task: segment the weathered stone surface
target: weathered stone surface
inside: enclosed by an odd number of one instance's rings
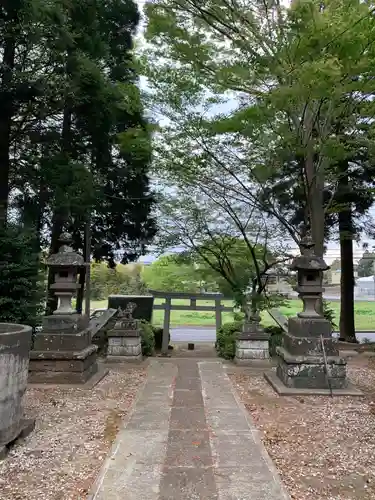
[[[308,318],[294,317],[288,319],[288,332],[292,334],[297,337],[312,337],[319,338],[321,334],[325,338],[331,337],[331,326],[330,322],[321,317],[313,318]]]
[[[247,360],[262,359],[269,359],[269,347],[268,338],[262,340],[236,340],[236,349],[235,362]]]
[[[142,352],[141,347],[141,339],[138,335],[137,337],[112,337],[108,339],[108,355],[111,356],[138,357],[141,356]]]
[[[91,331],[85,330],[83,332],[70,334],[71,333],[44,333],[44,331],[36,335],[34,342],[34,351],[79,351],[85,349],[89,345],[91,337],[90,332]]]
[[[283,346],[285,350],[293,355],[302,355],[313,356],[315,355],[322,356],[321,337],[308,337],[296,336],[291,333],[286,333],[283,337]],[[328,337],[324,337],[324,343],[325,351],[327,356],[338,356],[339,354],[337,347],[337,344],[331,336],[330,334]]]
[[[43,333],[76,333],[84,328],[84,321],[82,317],[76,313],[71,314],[50,315],[43,317],[42,329]]]
[[[337,389],[345,389],[348,384],[346,377],[346,360],[340,357],[337,347],[332,338],[331,325],[320,313],[317,307],[319,301],[322,297],[323,290],[322,285],[323,276],[322,271],[328,268],[323,259],[314,253],[314,244],[308,234],[301,242],[301,249],[302,255],[294,259],[292,266],[298,273],[298,283],[297,290],[303,303],[303,311],[297,314],[296,318],[290,318],[288,322],[288,331],[283,338],[283,346],[276,349],[279,356],[279,361],[276,373],[278,378],[286,388],[299,389],[309,389],[324,390],[328,388]],[[267,379],[279,394],[283,394],[273,377]]]
[[[29,383],[36,384],[66,384],[71,385],[78,384],[80,385],[84,384],[94,376],[98,371],[98,365],[96,362],[87,365],[86,369],[83,370],[71,371],[69,365],[55,365],[53,370],[39,370],[40,366],[37,366],[38,369],[29,373]],[[57,370],[58,367],[62,368],[62,372]]]
[[[52,371],[84,372],[91,364],[96,363],[96,349],[92,352],[87,353],[87,356],[81,356],[81,353],[74,353],[75,358],[71,353],[62,353],[60,352],[52,353],[56,356],[52,359],[44,352],[40,353],[39,358],[37,352],[33,352],[30,361],[30,366],[29,368],[31,372],[36,371],[40,371],[44,372],[49,371],[54,372]],[[64,358],[61,354],[65,354]]]
[[[325,366],[323,358],[319,359],[313,359],[306,357],[304,362],[299,357],[293,362],[290,356],[286,362],[283,358],[283,350],[280,348],[279,353],[281,357],[277,369],[277,375],[280,379],[287,387],[302,388],[325,388],[329,387]],[[347,386],[346,373],[346,364],[342,358],[331,358],[327,360],[328,375],[330,380],[330,384],[332,388],[344,388]]]
[[[234,397],[231,384],[223,369],[222,362],[209,362],[199,363],[200,377],[197,369],[198,363],[193,360],[173,360],[161,363],[154,360],[150,363],[148,379],[142,395],[137,401],[135,410],[126,428],[121,431],[88,498],[92,500],[199,500],[237,500],[241,499],[262,500],[290,500],[284,491],[275,469],[266,454],[261,442],[256,440],[256,434],[245,417],[246,412]],[[189,391],[181,387],[185,378],[202,380],[203,406],[189,407]],[[205,410],[219,414],[226,411],[222,405],[222,394],[232,394],[231,405],[224,419],[215,420],[215,430],[211,429],[211,416],[208,424],[205,418]],[[164,399],[169,392],[173,397],[171,419]],[[149,394],[161,393],[150,401]],[[180,371],[176,379],[175,368]],[[215,393],[210,392],[210,388],[215,388]],[[186,401],[180,401],[185,395]]]
[[[20,434],[24,427],[22,399],[27,386],[29,359],[29,353],[31,342],[31,336],[32,330],[29,326],[14,324],[0,323],[0,449],[16,439]]]

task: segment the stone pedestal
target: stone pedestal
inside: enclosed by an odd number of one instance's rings
[[[331,336],[331,327],[330,322],[321,317],[312,319],[295,317],[289,319],[288,332],[284,336],[284,346],[276,348],[279,356],[279,363],[277,369],[277,375],[284,385],[290,388],[329,389],[327,375],[332,389],[343,389],[347,387],[346,370],[346,360],[340,357],[336,346]],[[323,339],[327,365],[327,372],[322,348],[321,335]]]
[[[290,395],[311,394],[321,395],[325,394],[350,395],[358,395],[362,393],[349,385],[346,375],[346,360],[340,357],[337,347],[331,336],[331,324],[320,314],[319,303],[324,290],[322,286],[323,272],[329,268],[321,257],[317,256],[314,251],[314,243],[308,234],[301,242],[301,255],[296,257],[293,262],[291,268],[297,271],[298,285],[296,289],[303,304],[303,310],[288,321],[288,332],[284,335],[283,346],[276,348],[279,358],[276,374],[265,374],[266,378],[280,395]]]
[[[245,322],[242,332],[236,342],[235,363],[243,365],[250,364],[255,360],[262,360],[269,359],[269,335],[265,333],[259,323],[253,322]]]
[[[30,354],[29,377],[29,383],[85,384],[92,376],[98,372],[97,355],[97,346],[91,343],[91,335],[89,329],[81,329],[84,325],[82,316],[77,314],[57,315],[44,317],[42,331],[35,336],[34,347]]]
[[[132,314],[136,306],[134,303],[128,303],[124,312],[119,308],[118,318],[114,328],[107,333],[108,343],[107,357],[108,361],[114,360],[133,361],[142,361],[141,335],[138,320],[133,319]]]

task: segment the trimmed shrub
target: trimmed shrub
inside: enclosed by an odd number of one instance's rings
[[[218,330],[217,335],[217,340],[215,346],[219,356],[225,359],[234,359],[235,356],[236,340],[242,328],[242,321],[233,321],[235,322],[226,323]]]
[[[152,329],[153,328],[155,343],[155,349],[157,350],[161,350],[162,346],[163,330],[163,328],[159,327],[154,327],[153,325]],[[168,343],[170,343],[170,335],[169,333]]]
[[[264,329],[266,333],[270,333],[269,344],[269,353],[271,357],[277,355],[276,351],[276,347],[282,345],[283,341],[283,336],[284,332],[282,328],[278,326],[269,326]]]
[[[155,341],[153,328],[151,324],[145,321],[140,322],[141,333],[141,337],[142,355],[145,356],[151,356],[154,354],[155,346]]]

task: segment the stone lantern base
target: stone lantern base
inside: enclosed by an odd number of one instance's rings
[[[97,354],[97,346],[91,343],[91,332],[87,329],[81,330],[83,318],[77,314],[70,314],[64,315],[60,314],[43,318],[43,331],[36,335],[33,349],[30,354],[29,383],[76,384],[84,384],[98,371]]]
[[[116,329],[107,332],[108,342],[107,361],[114,361],[119,360],[124,361],[141,361],[142,359],[141,336],[138,330],[123,331]]]
[[[244,325],[243,332],[241,333],[236,341],[235,363],[242,365],[251,365],[256,360],[265,360],[270,358],[269,351],[269,335],[265,333],[259,323],[251,322],[246,322]]]
[[[283,346],[276,349],[279,359],[278,365],[275,373],[265,375],[267,379],[279,394],[284,395],[314,394],[321,395],[333,393],[339,395],[361,395],[361,392],[351,386],[346,376],[346,359],[340,357],[335,342],[331,336],[331,327],[330,322],[321,317],[312,319],[295,317],[289,319],[288,332],[284,335]],[[327,365],[327,373],[321,342],[321,335],[323,336]]]

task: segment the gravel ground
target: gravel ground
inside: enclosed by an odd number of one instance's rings
[[[0,500],[82,500],[87,498],[87,493],[96,477],[123,420],[128,413],[139,389],[142,385],[146,375],[145,370],[137,368],[124,369],[114,368],[92,391],[74,388],[60,388],[28,389],[24,399],[26,417],[34,416],[36,420],[36,430],[23,441],[14,446],[5,460],[0,463]]]
[[[349,377],[354,384],[365,392],[365,398],[335,397],[279,397],[271,388],[260,373],[250,374],[231,374],[231,379],[257,427],[262,432],[264,445],[276,465],[292,499],[301,500],[373,500],[375,496],[375,369],[374,360],[359,356],[349,363],[348,370]]]

